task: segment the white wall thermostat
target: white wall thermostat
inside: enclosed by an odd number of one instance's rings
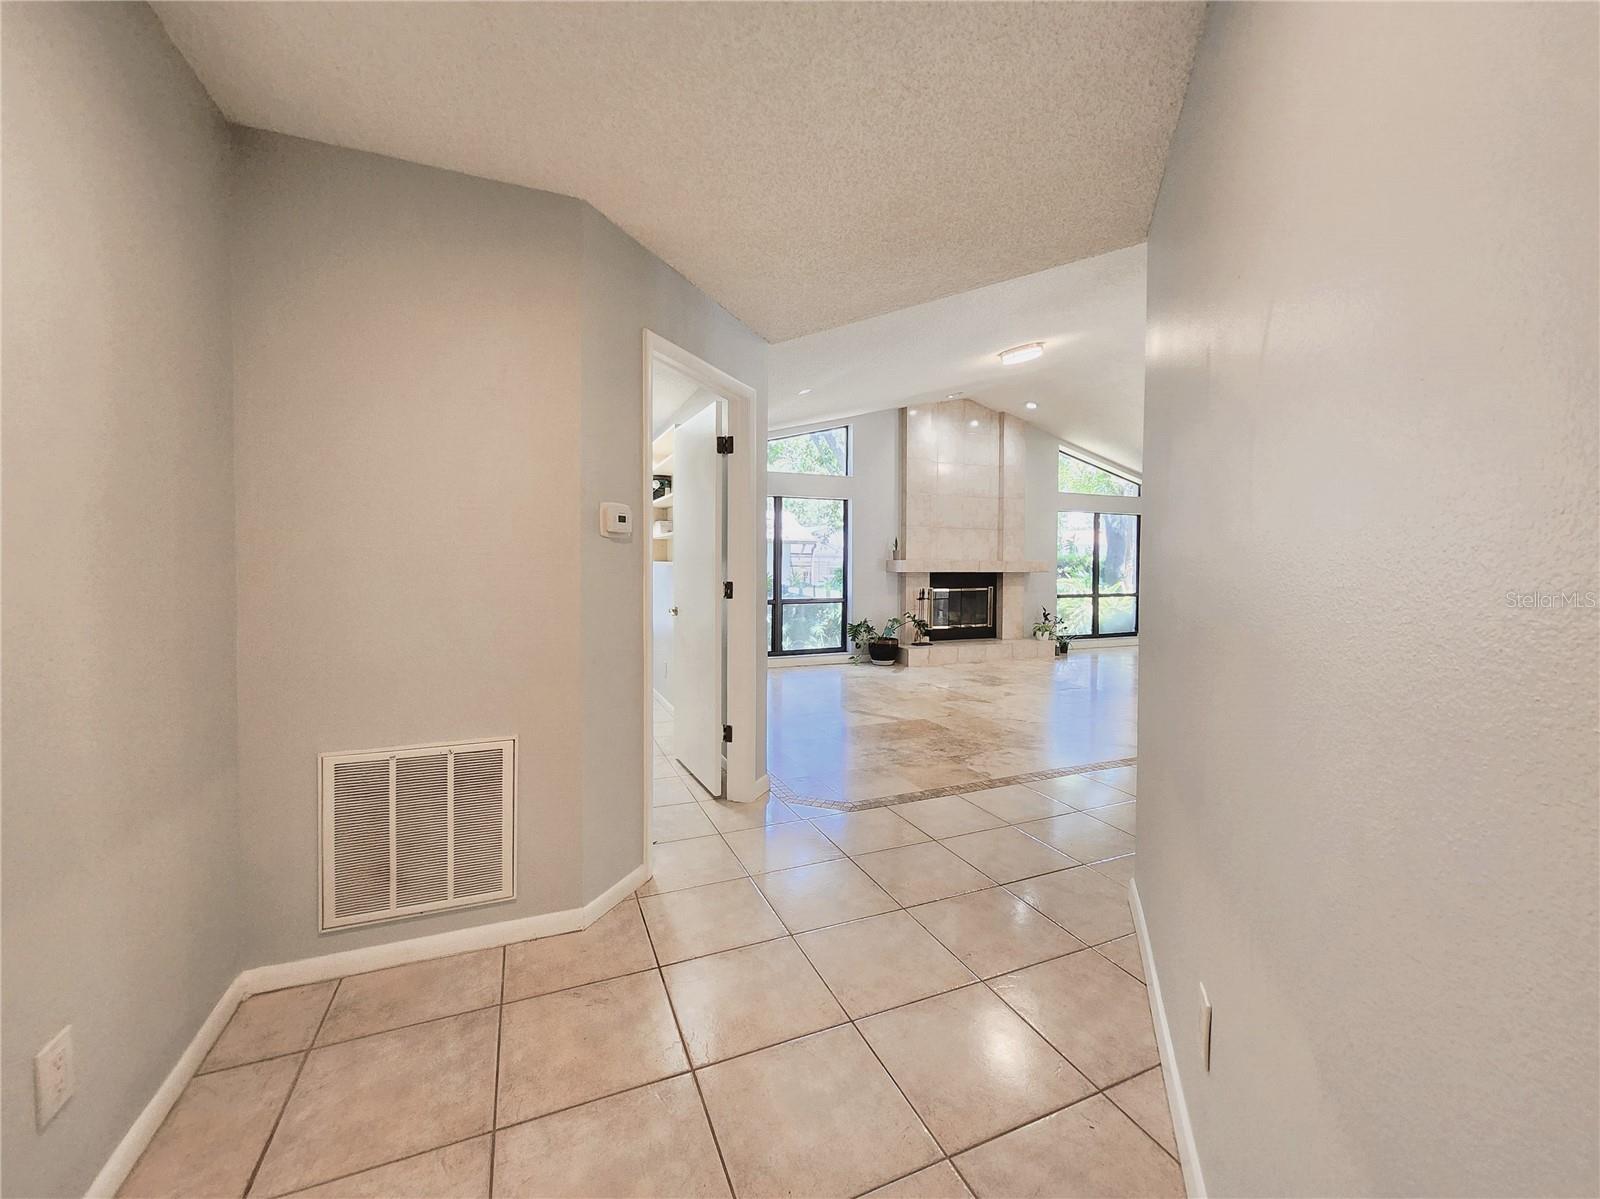
[[[630,540],[633,532],[633,514],[631,508],[626,504],[611,502],[604,502],[600,505],[601,531],[604,536],[620,540]]]

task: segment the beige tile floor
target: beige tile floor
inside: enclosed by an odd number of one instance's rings
[[[775,669],[768,671],[768,772],[795,794],[831,802],[856,802],[946,787],[983,786],[1013,776],[1129,758],[1136,753],[1137,648],[1095,648],[1080,643],[1067,658],[914,668],[847,664]]]
[[[1132,860],[1136,770],[1115,770],[1048,793],[1013,787],[844,815],[796,804],[726,805],[707,799],[658,757],[657,877],[586,931],[255,996],[242,1005],[125,1184],[124,1195],[471,1196],[964,1196],[1179,1195],[1182,1185],[1125,888]]]

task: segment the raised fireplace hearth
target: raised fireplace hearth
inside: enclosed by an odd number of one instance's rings
[[[930,626],[929,638],[934,641],[995,639],[999,628],[1000,578],[995,572],[931,572],[928,587],[922,589],[917,601],[918,613]]]

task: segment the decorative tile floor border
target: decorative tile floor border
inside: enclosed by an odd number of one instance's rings
[[[771,796],[787,803],[797,803],[844,812],[856,811],[984,790],[1005,786],[1136,765],[1136,756],[1098,762],[986,779],[973,783],[951,785],[902,794],[851,801],[804,795],[778,776],[770,776]]]

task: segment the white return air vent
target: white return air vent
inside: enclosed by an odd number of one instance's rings
[[[514,846],[515,738],[509,739],[321,755],[321,926],[323,931],[515,897]]]

